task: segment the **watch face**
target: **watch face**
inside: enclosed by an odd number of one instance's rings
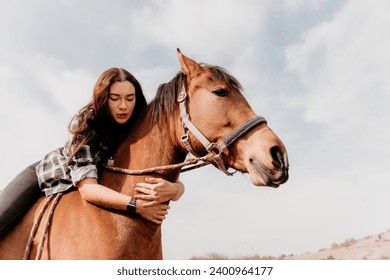
[[[127,212],[132,213],[130,214],[134,214],[136,210],[135,199],[131,199],[129,203],[127,205]]]

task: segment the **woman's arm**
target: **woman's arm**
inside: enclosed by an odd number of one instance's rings
[[[135,194],[135,198],[150,201],[145,205],[150,206],[169,201],[170,200],[176,201],[180,199],[184,192],[185,188],[182,182],[179,181],[175,182],[170,182],[161,178],[145,177],[145,183],[137,183],[135,190],[141,194]]]
[[[97,180],[93,178],[87,178],[77,182],[76,186],[78,189],[82,198],[88,202],[92,203],[105,208],[118,210],[123,211],[127,211],[127,205],[131,198],[130,196],[117,192],[113,190],[102,185],[98,184]],[[161,224],[165,217],[168,212],[169,206],[164,204],[156,204],[152,206],[148,205],[147,206],[147,202],[141,199],[137,199],[136,204],[136,213],[142,216],[148,220],[157,224]]]

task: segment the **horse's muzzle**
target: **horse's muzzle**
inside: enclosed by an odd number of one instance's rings
[[[253,157],[249,158],[249,162],[248,171],[251,175],[252,179],[252,183],[258,186],[266,186],[270,187],[277,188],[288,180],[289,176],[289,164],[288,160],[287,153],[276,146],[274,146],[269,150],[271,163],[270,161],[268,164],[263,163],[262,160],[257,157]]]

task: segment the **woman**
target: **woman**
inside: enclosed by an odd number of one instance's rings
[[[167,213],[169,206],[162,203],[170,200],[177,201],[184,192],[184,185],[179,182],[172,183],[160,178],[146,178],[146,182],[137,184],[136,191],[142,194],[132,197],[115,191],[98,183],[98,175],[97,166],[101,163],[105,163],[112,156],[122,136],[129,130],[132,117],[136,116],[146,108],[147,104],[140,85],[133,75],[121,68],[110,68],[101,75],[95,86],[92,99],[71,121],[69,126],[70,136],[64,147],[54,150],[44,157],[41,161],[30,166],[20,173],[3,191],[0,196],[0,237],[5,235],[41,195],[37,184],[46,195],[52,195],[60,192],[64,192],[76,187],[84,200],[105,208],[138,213],[146,219],[160,225]]]

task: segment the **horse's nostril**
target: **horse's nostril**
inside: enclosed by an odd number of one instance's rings
[[[273,160],[273,164],[278,168],[282,168],[284,165],[283,158],[283,154],[279,146],[274,146],[270,149],[270,153]]]

